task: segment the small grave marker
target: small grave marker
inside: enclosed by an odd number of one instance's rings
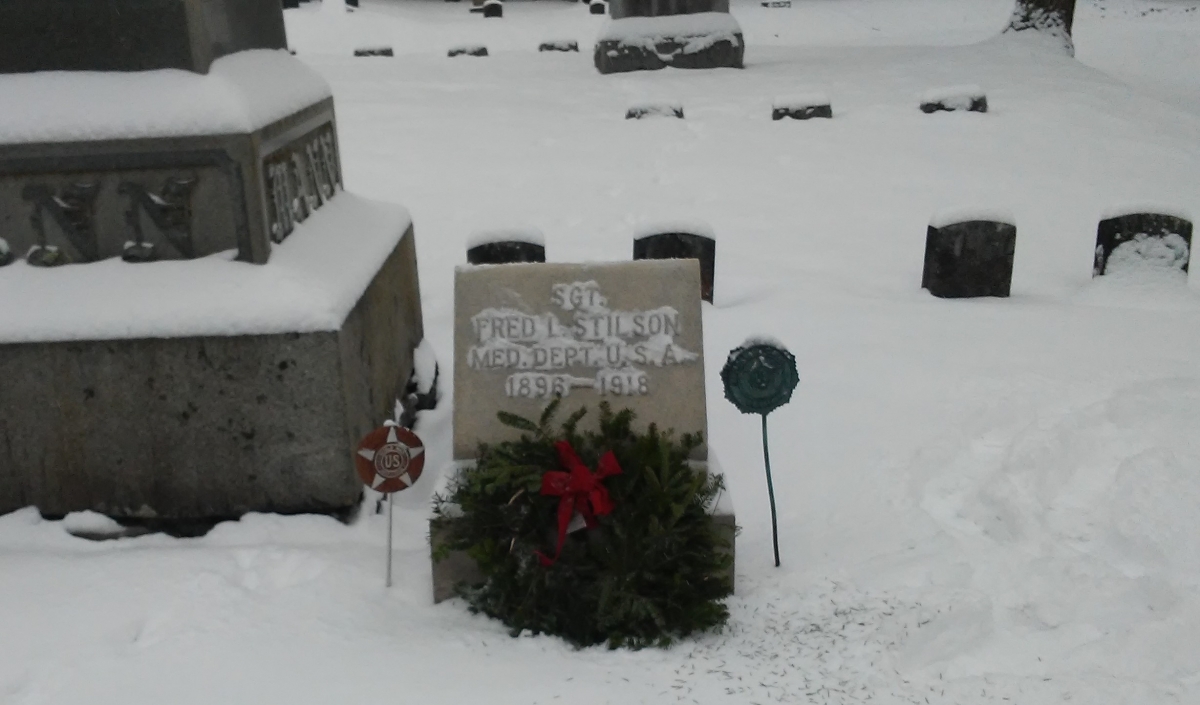
[[[544,42],[539,45],[539,52],[555,51],[556,52],[579,52],[578,42],[574,40],[558,40],[554,41]]]
[[[1005,215],[935,218],[928,228],[921,286],[939,298],[963,298],[987,296],[1008,297],[1010,293],[1017,229],[1011,218]]]
[[[921,99],[920,107],[923,112],[928,113],[943,111],[964,111],[985,113],[989,110],[986,96],[982,89],[975,85],[961,85],[942,88],[932,89],[924,94]]]
[[[1177,216],[1158,213],[1132,213],[1101,220],[1098,226],[1094,260],[1093,277],[1107,274],[1111,263],[1128,264],[1122,260],[1138,261],[1151,265],[1188,272],[1193,229],[1193,224],[1188,220]]]
[[[769,0],[761,3],[761,6],[767,8],[790,8],[792,4],[791,0]]]
[[[480,45],[464,45],[449,49],[448,54],[449,57],[454,57],[462,55],[470,56],[483,57],[488,56],[488,50],[486,46]]]
[[[767,417],[770,412],[789,402],[798,381],[795,358],[786,348],[772,341],[749,339],[741,346],[731,351],[721,373],[726,398],[745,414],[761,414],[764,460],[771,511],[775,566],[780,567],[776,509],[769,458],[767,430]]]
[[[389,46],[382,46],[380,47],[369,47],[359,48],[354,50],[354,56],[359,57],[377,56],[390,57],[394,56],[393,48]]]
[[[654,259],[696,259],[700,262],[701,278],[701,299],[713,303],[715,260],[715,240],[709,236],[671,229],[648,234],[634,240],[633,253],[633,260]]]
[[[483,5],[483,11],[482,13],[485,18],[502,18],[503,14],[503,3],[499,0],[487,0]]]
[[[486,234],[473,238],[467,250],[467,260],[471,265],[545,262],[545,250],[544,241],[538,232],[529,233],[506,233],[490,236]]]
[[[589,10],[590,14],[595,15],[605,15],[608,11],[608,3],[598,0],[589,4]]]
[[[644,104],[631,107],[627,110],[625,119],[640,119],[648,117],[671,117],[684,119],[684,111],[682,106],[677,104]]]
[[[421,476],[425,460],[423,443],[417,435],[408,429],[389,424],[374,430],[360,441],[354,457],[356,472],[364,484],[373,490],[388,495],[388,512],[386,570],[385,586],[390,587],[392,582],[392,554],[393,494],[411,487]]]
[[[805,120],[813,118],[833,118],[832,110],[830,101],[824,94],[815,93],[804,95],[776,99],[773,105],[772,114],[772,120],[780,120],[786,117],[798,120]]]

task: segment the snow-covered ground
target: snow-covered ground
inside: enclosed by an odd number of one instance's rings
[[[747,42],[746,69],[599,76],[588,51],[604,20],[567,1],[509,2],[502,21],[468,14],[465,2],[367,0],[353,15],[312,6],[286,12],[291,45],[333,85],[348,189],[408,206],[416,225],[427,335],[446,364],[451,349],[452,275],[473,232],[513,228],[539,229],[552,261],[629,259],[633,234],[650,220],[704,221],[719,238],[715,305],[704,307],[711,445],[722,459],[739,513],[738,579],[729,628],[661,652],[574,651],[553,638],[512,638],[456,601],[432,606],[425,531],[429,491],[449,453],[449,408],[422,417],[431,475],[397,498],[395,587],[383,589],[384,516],[366,515],[348,527],[325,517],[250,516],[194,540],[149,536],[99,543],[78,539],[30,509],[0,518],[0,703],[574,703],[1182,703],[1200,703],[1200,298],[1180,276],[1090,278],[1096,222],[1114,209],[1151,203],[1200,216],[1200,11],[1195,0],[1080,1],[1076,62],[1020,39],[989,40],[1007,20],[1011,0],[794,0],[790,10],[733,0]],[[925,228],[936,212],[960,207],[1007,211],[1019,225],[1012,298],[939,301],[919,289]],[[740,415],[722,397],[717,373],[727,351],[752,333],[776,336],[797,354],[802,386],[770,422],[784,567],[773,568],[757,419]],[[973,83],[987,92],[990,113],[922,114],[917,107],[922,92]],[[831,98],[834,120],[770,121],[774,98],[815,92]],[[626,107],[646,101],[678,101],[688,119],[624,121]],[[393,45],[396,58],[353,58],[354,46]],[[580,53],[537,53],[539,42],[578,39]],[[490,57],[446,57],[448,47],[486,43]]]

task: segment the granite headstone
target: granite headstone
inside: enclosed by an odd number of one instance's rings
[[[600,401],[607,400],[616,408],[632,408],[642,429],[652,422],[684,432],[707,432],[700,298],[700,269],[697,260],[649,260],[636,262],[600,264],[520,264],[459,268],[455,279],[454,458],[473,458],[479,443],[517,438],[520,434],[498,422],[497,411],[535,417],[549,400],[560,394],[569,410],[583,405],[595,410]],[[706,447],[700,447],[697,459],[705,459]],[[593,425],[598,413],[588,414]]]

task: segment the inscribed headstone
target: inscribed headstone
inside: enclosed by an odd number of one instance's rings
[[[707,432],[699,267],[696,260],[649,260],[636,262],[593,264],[520,264],[459,268],[455,280],[454,407],[454,458],[474,458],[479,443],[515,439],[521,434],[498,421],[499,410],[534,419],[555,395],[563,396],[563,416],[583,405],[590,409],[582,425],[595,427],[599,403],[608,400],[615,410],[630,407],[637,415],[636,426],[643,429],[653,422],[677,432]],[[698,460],[707,456],[706,445],[697,450]]]

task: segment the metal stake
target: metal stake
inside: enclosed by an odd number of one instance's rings
[[[773,485],[769,460],[767,426],[767,414],[762,414],[762,428],[764,459],[769,494],[772,524],[773,543],[775,566],[779,567],[780,563],[775,500],[773,490]]]
[[[387,541],[386,576],[386,580],[385,587],[390,588],[392,584],[392,548],[393,540],[392,536],[393,532],[393,499],[394,493],[388,493],[388,518]]]

